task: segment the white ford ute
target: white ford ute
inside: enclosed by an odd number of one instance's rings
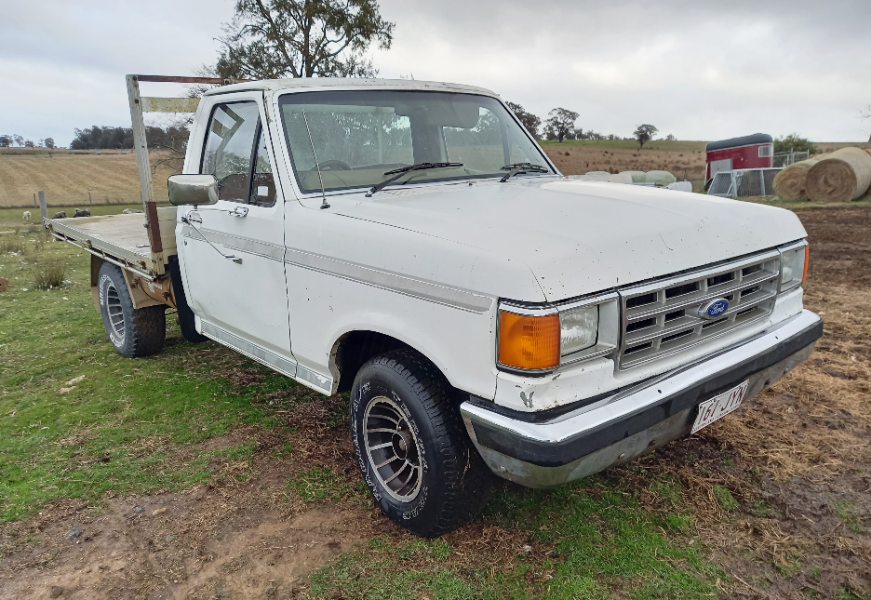
[[[494,474],[526,486],[548,487],[590,475],[696,431],[732,411],[806,359],[823,330],[820,318],[802,307],[808,256],[805,230],[793,212],[746,202],[630,185],[579,181],[563,176],[497,95],[479,87],[417,81],[297,79],[239,83],[212,89],[198,103],[182,173],[168,178],[170,207],[155,207],[144,184],[145,214],[46,221],[56,236],[91,251],[93,292],[110,340],[120,354],[133,357],[157,353],[164,342],[166,307],[176,308],[184,336],[191,342],[213,339],[325,395],[349,391],[350,431],[363,478],[384,514],[419,535],[436,536],[464,524],[482,509]],[[129,76],[131,96],[139,106],[138,84],[145,76]],[[136,139],[141,166],[148,163],[143,139]],[[142,98],[142,106],[160,106],[156,99]]]

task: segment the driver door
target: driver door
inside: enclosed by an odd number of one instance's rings
[[[272,149],[262,110],[262,96],[258,93],[245,93],[215,99],[210,111],[198,173],[215,175],[218,181],[219,199],[215,205],[196,208],[182,207],[188,223],[180,224],[184,270],[190,306],[201,321],[203,334],[266,363],[291,376],[295,375],[295,366],[290,349],[289,320],[284,262],[284,202],[273,168]]]

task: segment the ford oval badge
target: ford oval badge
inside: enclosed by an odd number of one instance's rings
[[[710,301],[702,305],[699,310],[699,316],[705,319],[717,319],[727,311],[730,305],[728,300],[724,298],[719,298]]]

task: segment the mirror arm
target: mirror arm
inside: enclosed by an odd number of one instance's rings
[[[202,232],[199,228],[195,226],[190,218],[190,212],[186,215],[182,216],[181,221],[195,230],[202,238],[208,244],[219,254],[223,257],[237,264],[242,264],[242,259],[233,255],[226,255],[211,242]]]

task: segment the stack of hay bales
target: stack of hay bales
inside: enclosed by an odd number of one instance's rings
[[[633,184],[633,179],[631,175],[627,173],[611,174],[608,180],[613,183],[629,184]]]
[[[612,174],[607,171],[590,171],[583,175],[570,177],[583,181],[599,181],[626,184],[641,183],[653,184],[658,187],[666,187],[677,182],[676,177],[668,171],[652,171],[648,172],[638,171],[624,171],[618,174]]]
[[[584,174],[583,178],[588,181],[610,181],[611,174],[607,171],[591,171]]]
[[[844,148],[834,152],[810,167],[807,173],[806,186],[807,196],[812,200],[822,202],[845,202],[862,197],[871,187],[871,154],[858,148]]]
[[[807,200],[806,186],[806,182],[808,171],[824,157],[819,157],[798,162],[788,166],[781,170],[776,176],[773,183],[775,193],[780,200],[789,201]]]
[[[642,171],[624,171],[619,174],[622,175],[628,175],[631,177],[632,183],[642,183],[646,182],[646,173]]]

